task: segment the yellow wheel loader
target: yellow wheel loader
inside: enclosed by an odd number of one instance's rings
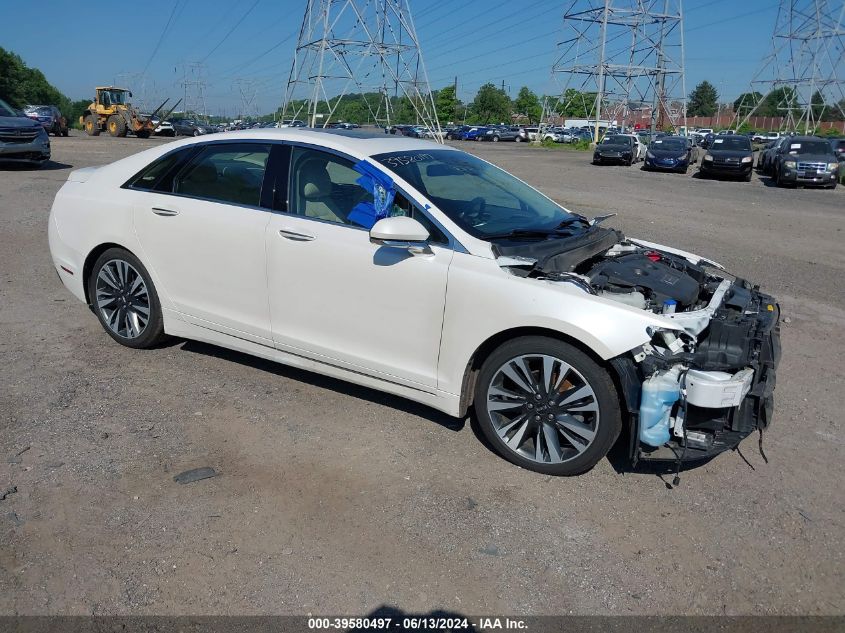
[[[142,117],[127,100],[133,96],[129,90],[112,86],[95,88],[95,100],[89,105],[80,118],[80,123],[88,135],[97,136],[104,130],[114,137],[124,137],[130,132],[139,138],[147,138],[153,134],[157,125],[153,120],[169,99],[164,102],[148,117]],[[159,119],[164,121],[181,101]]]

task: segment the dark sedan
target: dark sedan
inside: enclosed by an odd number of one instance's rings
[[[216,129],[209,125],[203,124],[191,119],[171,119],[172,126],[177,136],[199,136],[201,135],[215,133]]]
[[[753,151],[751,140],[746,136],[736,135],[716,136],[702,160],[699,170],[700,175],[705,176],[717,175],[738,178],[742,178],[747,181],[751,180],[753,165]]]
[[[685,173],[692,161],[692,150],[685,137],[679,136],[668,136],[652,141],[647,151],[643,169],[652,170],[671,171]]]
[[[634,162],[636,149],[633,138],[629,136],[614,135],[612,136],[606,136],[596,147],[593,157],[592,163],[596,165],[607,163],[620,163],[629,166]]]

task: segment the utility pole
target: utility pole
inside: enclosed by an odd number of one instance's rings
[[[442,141],[438,119],[408,0],[308,0],[282,105],[283,118],[296,118],[303,109],[308,113],[310,127],[325,127],[330,123],[344,97],[354,90],[361,94],[371,117],[380,125],[390,126],[393,107],[389,95],[392,87],[393,99],[404,98],[409,102],[417,122],[436,132],[435,139]],[[378,95],[378,104],[373,103],[373,95]]]
[[[583,116],[590,121],[594,116],[593,137],[597,143],[602,119],[611,125],[615,119],[621,125],[632,114],[650,104],[652,111],[650,127],[654,130],[660,116],[663,123],[667,117],[672,126],[678,127],[686,112],[682,0],[602,0],[598,2],[574,2],[563,16],[564,36],[558,48],[559,54],[551,70],[561,85],[558,103],[571,112],[575,95],[596,92],[592,113],[585,102]],[[675,101],[681,104],[680,108],[670,106]]]
[[[845,2],[841,0],[781,0],[772,37],[771,49],[750,83],[750,93],[759,92],[765,97],[775,91],[781,91],[777,107],[783,114],[780,130],[802,130],[806,134],[811,134],[828,112],[832,111],[845,118],[845,52],[842,47],[845,36]],[[746,123],[755,115],[764,99],[747,104],[745,97],[737,109],[735,120],[738,127]],[[822,95],[822,104],[812,103],[815,94]]]

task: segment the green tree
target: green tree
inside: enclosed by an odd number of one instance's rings
[[[27,104],[50,105],[56,105],[63,111],[70,109],[70,100],[48,82],[40,70],[29,68],[24,62],[21,57],[0,47],[0,98],[7,102],[14,107],[21,108]]]
[[[538,123],[542,114],[542,106],[537,95],[524,85],[520,90],[513,104],[514,109],[517,114],[527,117],[530,123]]]
[[[705,80],[697,85],[689,96],[688,111],[689,116],[712,116],[717,113],[718,105],[718,94],[715,87],[709,82]]]
[[[801,109],[797,106],[798,100],[798,95],[794,88],[788,86],[784,86],[776,89],[768,93],[758,109],[758,114],[762,116],[773,117],[786,116],[790,110],[795,114]]]
[[[751,112],[763,99],[762,93],[755,91],[743,93],[734,101],[733,106],[734,112],[741,116],[744,116]]]
[[[511,103],[509,98],[505,92],[491,83],[486,83],[479,90],[472,104],[472,108],[473,118],[475,122],[483,124],[494,122],[504,122],[510,120],[511,107]]]
[[[812,95],[810,105],[815,120],[823,120],[824,116],[827,112],[828,108],[826,106],[825,99],[820,91],[816,90]]]
[[[461,104],[456,95],[455,86],[450,84],[437,92],[435,96],[435,104],[438,118],[441,124],[455,121],[458,117]]]

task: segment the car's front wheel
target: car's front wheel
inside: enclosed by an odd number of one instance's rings
[[[621,415],[616,391],[608,372],[585,353],[573,346],[557,339],[537,336],[517,338],[502,345],[486,359],[479,374],[474,401],[474,407],[483,432],[498,453],[510,461],[529,470],[555,475],[578,475],[590,469],[606,455],[618,437],[621,429]]]
[[[112,338],[123,345],[134,348],[146,348],[154,346],[162,339],[164,333],[161,306],[154,286],[147,270],[133,254],[121,248],[110,248],[100,255],[95,262],[88,280],[90,303],[102,326]]]

